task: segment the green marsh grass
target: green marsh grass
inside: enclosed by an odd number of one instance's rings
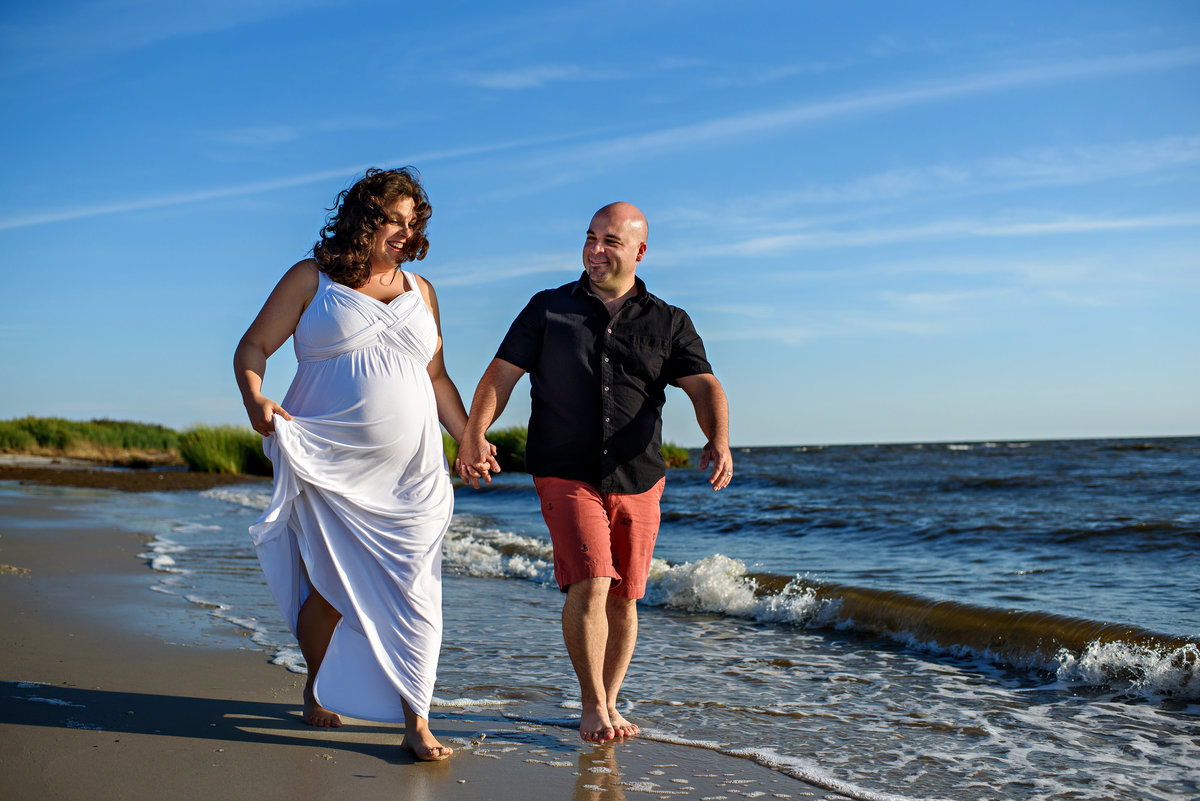
[[[186,430],[179,438],[179,452],[192,471],[272,476],[272,466],[262,450],[262,436],[249,427],[228,425],[215,426],[197,425]]]
[[[247,426],[223,425],[196,425],[181,433],[161,425],[102,419],[75,421],[58,418],[29,417],[0,421],[0,452],[88,459],[134,466],[149,466],[153,464],[186,464],[191,471],[271,476],[272,466],[262,451],[262,437]],[[497,459],[504,471],[523,472],[527,434],[525,425],[488,431],[487,439],[497,447]],[[661,452],[669,468],[689,466],[688,449],[666,442]],[[442,442],[448,463],[453,466],[457,453],[457,443],[443,431]]]

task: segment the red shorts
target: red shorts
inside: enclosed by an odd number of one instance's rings
[[[553,543],[555,578],[563,592],[572,583],[588,578],[609,577],[614,579],[609,593],[625,598],[636,599],[644,597],[651,558],[660,523],[660,502],[666,478],[659,480],[651,489],[639,494],[602,493],[586,482],[550,477],[535,477],[534,481],[540,499],[542,512]]]

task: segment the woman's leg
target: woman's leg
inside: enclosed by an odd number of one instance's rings
[[[340,727],[343,723],[338,715],[322,707],[317,703],[313,689],[318,672],[341,614],[313,588],[299,611],[297,625],[299,645],[306,662],[308,675],[304,691],[303,721],[307,724],[318,727]]]
[[[413,753],[418,760],[431,761],[439,761],[448,758],[452,753],[452,749],[441,745],[439,741],[435,738],[429,728],[427,719],[416,714],[409,705],[407,701],[402,701],[405,718],[405,734],[401,744],[402,748]]]

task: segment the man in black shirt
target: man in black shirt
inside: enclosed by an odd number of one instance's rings
[[[637,734],[639,728],[622,717],[616,708],[619,689],[632,657],[637,634],[636,598],[642,598],[659,521],[658,506],[666,475],[661,454],[661,415],[667,383],[679,386],[689,396],[706,439],[700,468],[711,468],[710,483],[716,491],[730,484],[733,466],[729,445],[727,400],[687,314],[647,292],[634,270],[646,252],[647,221],[631,203],[614,203],[596,212],[588,229],[583,251],[584,274],[577,281],[535,295],[513,323],[476,391],[455,469],[472,484],[500,470],[483,435],[504,408],[518,379],[529,372],[532,402],[526,449],[526,470],[533,476],[554,546],[555,576],[566,597],[562,617],[564,639],[582,690],[581,738],[594,743]]]

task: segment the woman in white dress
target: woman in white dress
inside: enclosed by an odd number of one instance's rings
[[[430,733],[428,718],[441,636],[441,544],[453,509],[453,494],[444,459],[439,421],[457,441],[468,415],[444,364],[437,298],[429,281],[399,267],[427,255],[425,231],[432,210],[414,169],[372,170],[341,196],[309,258],[288,269],[237,346],[233,365],[252,427],[264,436],[264,449],[274,464],[275,484],[271,505],[250,531],[271,590],[296,636],[308,667],[302,720],[312,726],[339,727],[340,715],[406,723],[402,747],[427,760],[445,759],[451,752]],[[282,404],[264,396],[261,390],[267,359],[293,335],[299,369]]]

